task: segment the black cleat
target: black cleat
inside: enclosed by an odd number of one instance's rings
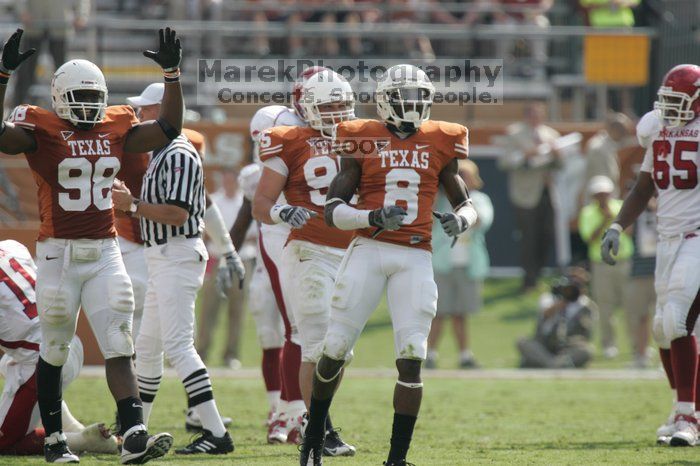
[[[300,466],[322,466],[323,462],[322,458],[324,449],[324,439],[315,440],[304,438],[303,443],[299,446],[300,456]]]
[[[225,454],[233,452],[235,447],[229,433],[227,431],[223,437],[214,437],[211,432],[207,430],[203,430],[197,438],[184,448],[176,450],[176,454],[188,455],[193,454],[199,454],[203,453],[210,454]]]
[[[173,442],[173,437],[167,433],[162,433],[153,435],[149,435],[142,424],[131,428],[124,434],[120,458],[121,464],[142,464],[165,455],[171,447]]]
[[[79,457],[71,452],[68,447],[66,441],[66,436],[62,433],[58,434],[54,433],[50,437],[46,437],[45,440],[44,449],[45,459],[47,463],[79,463]]]
[[[415,466],[415,464],[407,462],[405,459],[398,462],[391,462],[387,461],[383,462],[383,466]]]
[[[340,429],[332,429],[327,431],[324,443],[323,455],[331,457],[338,456],[354,456],[356,452],[355,447],[343,441],[339,435]]]

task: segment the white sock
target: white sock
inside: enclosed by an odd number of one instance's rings
[[[62,401],[62,426],[64,432],[80,432],[86,427],[76,419],[69,410],[67,405],[65,401]]]
[[[149,403],[145,402],[142,401],[143,419],[143,423],[147,428],[149,421],[149,420],[153,405],[153,403]]]
[[[215,400],[211,399],[194,407],[199,416],[202,423],[203,428],[210,431],[216,437],[223,437],[226,431],[216,405]]]
[[[467,349],[460,353],[460,358],[462,361],[466,360],[470,360],[474,358],[474,356],[471,350]]]
[[[307,411],[306,406],[303,400],[295,400],[293,401],[289,401],[287,410],[288,418],[293,418],[301,415]]]
[[[694,402],[678,402],[677,405],[677,413],[680,414],[693,416],[695,412],[695,406]]]
[[[268,402],[270,407],[270,411],[275,412],[277,411],[279,403],[280,403],[280,397],[281,391],[277,390],[273,391],[268,391],[267,394]]]
[[[432,349],[428,349],[427,354],[427,359],[430,359],[435,360],[438,358],[438,354],[437,350]]]

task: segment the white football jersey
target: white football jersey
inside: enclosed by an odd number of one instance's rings
[[[18,362],[28,362],[37,358],[41,336],[39,321],[37,313],[35,288],[36,272],[36,267],[28,250],[21,244],[12,240],[0,241],[0,348]]]
[[[658,191],[658,205],[657,210],[658,230],[661,235],[670,236],[691,232],[700,228],[700,188],[698,184],[700,176],[700,117],[682,127],[674,128],[660,128],[650,139],[641,170],[650,173]]]
[[[239,177],[239,184],[244,192],[244,196],[252,202],[262,172],[262,168],[258,153],[258,137],[260,133],[267,129],[278,126],[307,126],[306,122],[299,117],[295,111],[291,108],[279,105],[272,105],[261,108],[257,111],[251,120],[250,125],[250,134],[255,144],[254,153],[255,164],[248,165],[241,170]],[[284,223],[273,225],[261,224],[261,229],[263,232],[273,230],[287,234],[290,230],[289,224]],[[277,203],[282,204],[287,203],[282,193]],[[257,170],[251,166],[253,165],[257,166]]]

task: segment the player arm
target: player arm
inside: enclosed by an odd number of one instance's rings
[[[624,201],[621,209],[614,221],[613,224],[618,224],[623,230],[631,226],[641,213],[645,210],[648,203],[655,192],[655,186],[650,172],[641,170],[634,186]]]
[[[205,227],[206,232],[218,249],[224,255],[235,252],[236,249],[227,229],[223,217],[219,208],[211,199],[208,193],[206,195],[206,209],[204,217]]]
[[[335,176],[330,185],[327,194],[327,198],[324,209],[324,214],[325,222],[330,226],[338,228],[342,230],[349,230],[366,228],[371,225],[370,217],[373,211],[367,210],[362,210],[349,206],[348,203],[355,193],[360,183],[361,175],[361,166],[356,158],[350,156],[340,157],[340,172]]]
[[[269,167],[267,162],[264,168],[254,196],[252,207],[252,214],[255,219],[266,224],[272,224],[281,223],[282,219],[279,216],[279,211],[288,206],[282,206],[276,203],[285,186],[287,181],[287,175]],[[275,158],[277,161],[282,159]]]
[[[453,208],[453,214],[461,219],[461,230],[464,231],[477,223],[478,216],[468,192],[466,185],[458,172],[458,159],[454,158],[440,171],[439,179],[446,196]],[[441,221],[444,224],[449,214],[443,214]]]
[[[240,250],[244,242],[248,230],[253,221],[252,205],[251,201],[246,198],[244,198],[233,225],[229,233],[236,250]]]
[[[125,152],[148,152],[164,146],[181,134],[183,124],[184,104],[181,85],[179,80],[180,74],[179,67],[182,55],[180,42],[174,30],[168,28],[159,30],[160,46],[158,51],[144,51],[144,56],[152,59],[163,68],[165,85],[164,94],[158,120],[141,123],[133,127],[126,137],[124,148]]]
[[[33,134],[26,130],[18,127],[12,122],[4,122],[4,105],[7,86],[10,77],[13,71],[24,61],[36,52],[35,48],[22,52],[19,51],[20,42],[23,31],[19,28],[8,40],[4,45],[2,51],[2,56],[0,60],[0,151],[12,155],[25,152],[33,152],[37,147],[35,138]]]

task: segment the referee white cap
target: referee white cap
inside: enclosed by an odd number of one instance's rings
[[[153,83],[148,85],[139,96],[133,96],[126,99],[129,105],[133,107],[142,107],[152,105],[161,104],[164,93],[164,83]]]
[[[588,190],[591,195],[595,195],[601,193],[611,194],[615,189],[614,183],[608,176],[599,175],[591,178],[591,179],[588,185]]]

